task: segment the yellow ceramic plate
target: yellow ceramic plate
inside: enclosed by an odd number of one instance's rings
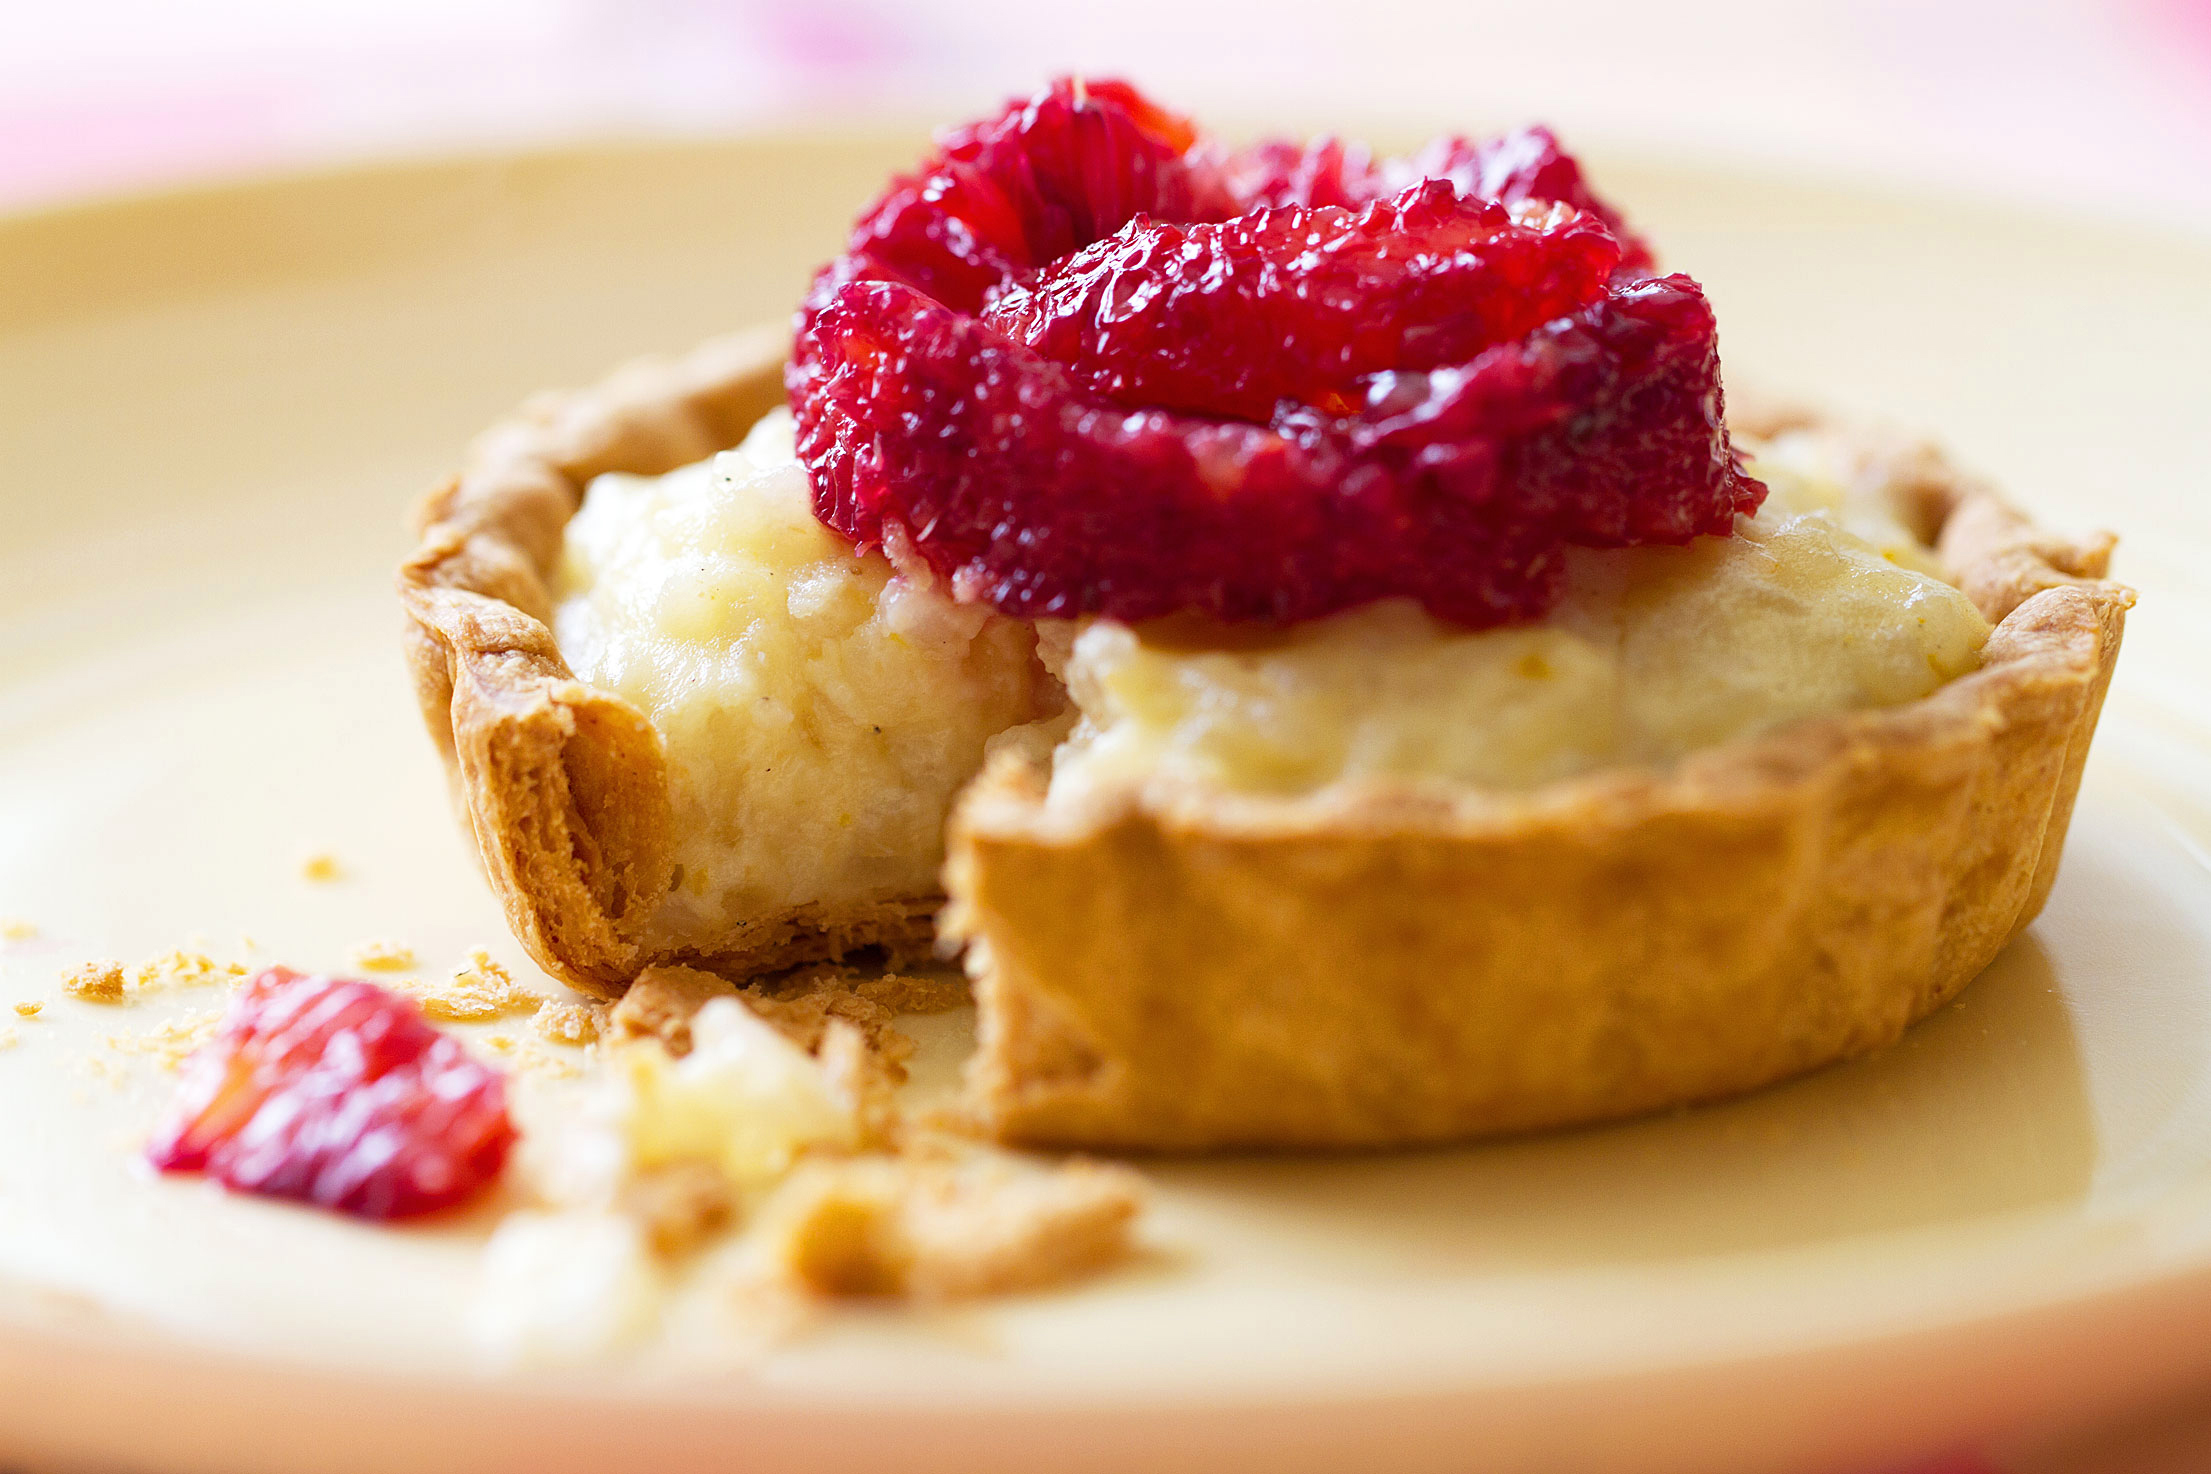
[[[374,170],[96,207],[0,224],[0,912],[38,929],[0,947],[0,1002],[46,1001],[0,1058],[0,1456],[175,1470],[877,1466],[1382,1468],[1692,1470],[1827,1468],[2104,1413],[2211,1369],[2211,700],[2202,681],[2211,457],[2211,246],[1951,205],[1617,161],[1599,176],[1717,299],[1731,374],[1938,431],[2052,523],[2123,531],[2120,571],[2143,591],[2050,911],[1962,1000],[1885,1055],[1735,1104],[1609,1129],[1444,1153],[1161,1166],[1146,1265],[1086,1290],[931,1316],[855,1312],[718,1369],[651,1354],[588,1374],[486,1370],[462,1330],[484,1217],[433,1229],[377,1230],[145,1174],[133,1149],[172,1080],[139,1044],[214,1000],[185,988],[115,1010],[60,997],[60,970],[90,957],[136,960],[192,940],[213,955],[341,968],[361,943],[389,938],[439,969],[479,942],[521,964],[455,830],[402,673],[390,583],[404,502],[455,463],[466,437],[536,387],[587,382],[618,360],[780,314],[911,138],[652,147]],[[300,861],[332,853],[343,878],[311,883]]]

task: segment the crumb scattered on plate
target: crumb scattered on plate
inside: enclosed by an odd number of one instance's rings
[[[0,919],[0,940],[11,941],[23,941],[35,938],[38,934],[38,927],[29,921],[18,918]]]
[[[110,1048],[123,1053],[148,1055],[164,1068],[172,1071],[212,1036],[222,1020],[221,1010],[210,1010],[160,1025],[141,1034],[108,1036],[105,1042]]]
[[[788,1283],[811,1294],[944,1300],[1041,1288],[1097,1273],[1129,1257],[1129,1228],[1143,1204],[1142,1180],[1129,1168],[1072,1160],[1045,1170],[985,1151],[946,1157],[865,1157],[809,1163],[790,1179],[763,1212],[759,1231],[770,1262]]]
[[[754,992],[687,969],[648,970],[645,1006],[608,1017],[591,1099],[581,1114],[539,1122],[530,1133],[518,1188],[528,1206],[507,1215],[494,1233],[472,1322],[485,1348],[506,1361],[586,1361],[642,1334],[676,1303],[666,1299],[678,1282],[702,1286],[703,1301],[745,1316],[801,1324],[803,1308],[854,1297],[939,1302],[1057,1286],[1107,1271],[1129,1260],[1146,1189],[1133,1170],[1078,1161],[1048,1164],[987,1146],[908,1129],[890,1092],[892,1030],[865,1028],[894,1001],[937,1010],[965,996],[963,988],[929,979],[888,979],[873,987],[835,970],[804,970]],[[512,1057],[514,1041],[496,1034],[481,1042]]]
[[[252,969],[241,963],[219,963],[206,953],[193,950],[173,949],[135,967],[130,978],[130,986],[141,991],[233,983],[251,974]]]
[[[341,878],[343,872],[336,858],[327,852],[316,852],[305,857],[301,862],[300,871],[301,877],[311,882],[324,883],[332,882]]]
[[[426,984],[416,980],[405,984],[429,1018],[462,1022],[487,1022],[512,1014],[536,1011],[545,1001],[542,996],[522,986],[482,947],[471,949],[466,962],[443,983]]]
[[[26,1001],[16,1003],[13,1007],[16,1014],[25,1018],[35,1017],[44,1009],[43,1001]]]
[[[120,1003],[125,997],[125,976],[121,963],[113,961],[98,961],[81,964],[65,973],[62,980],[63,989],[73,996],[86,1001],[107,1004]]]
[[[106,1004],[121,1004],[130,993],[237,983],[253,971],[243,963],[221,963],[202,952],[174,948],[126,971],[122,964],[109,959],[82,963],[62,974],[64,991],[84,1001]]]
[[[531,1021],[536,1034],[552,1042],[580,1046],[596,1042],[604,1030],[607,1011],[606,1005],[586,1002],[560,1003],[546,1000]]]
[[[380,972],[403,972],[415,966],[416,960],[414,952],[406,946],[388,941],[378,940],[365,943],[354,950],[353,961],[356,966],[365,970]]]

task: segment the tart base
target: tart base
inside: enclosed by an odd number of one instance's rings
[[[1615,769],[1517,794],[1381,783],[1290,799],[1147,787],[1099,796],[1080,807],[1047,805],[1043,769],[1015,758],[996,765],[965,794],[952,823],[949,930],[966,941],[982,1029],[969,1086],[988,1129],[1010,1142],[1148,1149],[1394,1145],[1591,1122],[1737,1093],[1883,1046],[1958,993],[2039,910],[2048,894],[2132,592],[2101,579],[2111,540],[2057,543],[1925,451],[1844,440],[1846,459],[1902,496],[1994,628],[1980,669],[1907,706],[1810,720],[1658,770]]]

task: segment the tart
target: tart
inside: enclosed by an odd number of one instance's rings
[[[667,963],[741,977],[874,948],[962,945],[980,1016],[969,1094],[984,1128],[1009,1141],[1162,1149],[1405,1144],[1597,1120],[1738,1092],[1888,1043],[1974,977],[2046,899],[2131,592],[2104,579],[2111,539],[2054,539],[1932,454],[1788,411],[1723,414],[1710,312],[1689,278],[1652,276],[1649,255],[1544,134],[1441,147],[1400,167],[1328,146],[1264,145],[1229,158],[1119,84],[1066,83],[948,139],[922,178],[897,181],[808,299],[798,331],[743,334],[532,406],[480,439],[464,472],[421,506],[421,546],[401,571],[418,693],[489,878],[520,940],[552,974],[607,996]],[[993,195],[1086,147],[1120,150],[1079,201]],[[1337,289],[1270,296],[1282,260],[1323,240]],[[1439,670],[1467,717],[1453,726],[1404,696]],[[1732,427],[1765,477],[1836,505],[1774,502],[1728,442]],[[1300,350],[1267,362],[1235,345],[1255,318]],[[1477,304],[1434,329],[1436,292]],[[1406,240],[1440,270],[1406,272]]]

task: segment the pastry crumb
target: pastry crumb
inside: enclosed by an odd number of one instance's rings
[[[125,976],[121,963],[112,961],[86,962],[64,974],[62,984],[66,992],[85,1001],[106,1004],[121,1003],[125,995]]]
[[[13,1011],[18,1015],[24,1018],[33,1018],[43,1011],[44,1003],[40,1001],[25,1001],[13,1004]]]
[[[34,923],[18,918],[0,919],[0,940],[13,942],[30,940],[38,936],[38,928]]]
[[[0,1025],[0,1050],[11,1048],[20,1042],[20,1032],[15,1025]]]
[[[353,953],[353,964],[365,970],[379,972],[403,972],[417,965],[413,950],[401,944],[378,940],[358,946]]]
[[[902,1057],[894,1058],[883,1047],[883,1039],[870,1039],[862,1028],[845,1019],[830,1019],[815,1052],[827,1090],[855,1120],[862,1143],[879,1146],[895,1145],[902,1133],[902,1119],[895,1093],[905,1077]],[[911,1053],[911,1042],[902,1035],[894,1035]]]
[[[842,964],[822,964],[746,984],[740,994],[745,1004],[801,1047],[818,1054],[834,1021],[853,1026],[893,1087],[907,1079],[906,1062],[915,1050],[911,1039],[892,1025],[900,1014],[941,1012],[969,1001],[965,984],[949,979],[893,973],[874,977]]]
[[[513,1068],[548,1079],[580,1079],[584,1072],[582,1066],[572,1059],[526,1041],[518,1041],[516,1052],[510,1057]]]
[[[62,979],[65,992],[86,1001],[108,1004],[122,1004],[129,993],[236,983],[251,975],[252,969],[241,963],[221,963],[202,952],[174,949],[126,970],[120,962],[106,960],[84,963],[66,972]]]
[[[1074,1159],[1048,1171],[1016,1165],[998,1156],[933,1158],[869,1157],[811,1164],[793,1175],[763,1212],[761,1230],[770,1262],[792,1287],[819,1296],[945,1300],[1044,1288],[1100,1272],[1127,1258],[1132,1250],[1130,1228],[1143,1202],[1141,1178],[1128,1169]]]
[[[549,1079],[571,1080],[581,1078],[585,1071],[576,1061],[542,1050],[530,1050],[518,1057],[518,1064],[522,1069]]]
[[[508,1015],[535,1011],[546,1001],[538,994],[517,984],[509,972],[480,947],[471,950],[465,963],[442,984],[419,984],[409,979],[409,986],[426,1017],[463,1022],[488,1022]]]
[[[733,1220],[737,1205],[735,1192],[725,1175],[713,1163],[687,1160],[666,1163],[640,1172],[623,1185],[619,1206],[639,1223],[653,1252],[666,1259],[680,1258],[706,1243]]]
[[[857,994],[886,1008],[894,1014],[937,1014],[965,1005],[973,1001],[966,980],[959,976],[933,976],[891,971],[876,977],[858,977],[852,988]]]
[[[1076,1160],[1052,1166],[925,1130],[906,1120],[895,1094],[911,1044],[888,1025],[902,1011],[934,1011],[966,1002],[965,984],[924,976],[871,977],[848,967],[810,967],[741,987],[704,970],[671,966],[645,969],[616,1005],[546,1003],[533,1021],[541,1033],[590,1019],[611,1046],[608,1097],[536,1165],[545,1202],[630,1223],[650,1257],[672,1270],[724,1246],[703,1263],[743,1297],[798,1309],[851,1297],[938,1302],[1049,1288],[1104,1272],[1131,1258],[1145,1184],[1131,1169]],[[544,1047],[496,1033],[476,1041],[489,1052],[528,1066]]]
[[[965,983],[951,979],[894,973],[874,976],[842,964],[822,964],[739,985],[693,967],[665,966],[645,969],[609,1014],[610,1031],[624,1038],[655,1038],[679,1058],[691,1049],[689,1021],[704,1003],[715,997],[735,996],[797,1046],[819,1055],[834,1021],[852,1025],[893,1086],[904,1081],[914,1042],[892,1025],[900,1014],[941,1012],[969,1001]]]
[[[180,949],[174,949],[139,965],[132,972],[131,985],[142,992],[171,987],[193,987],[233,982],[249,975],[252,969],[240,963],[219,963],[205,953]]]
[[[605,1028],[607,1009],[605,1005],[587,1002],[562,1003],[546,1000],[541,1004],[532,1020],[533,1028],[538,1035],[552,1042],[580,1046],[597,1042]]]
[[[123,1053],[148,1055],[163,1068],[173,1071],[212,1036],[221,1023],[222,1010],[211,1010],[163,1024],[139,1035],[110,1035],[105,1042],[110,1048]]]
[[[550,1080],[568,1080],[581,1078],[584,1073],[583,1065],[564,1051],[557,1051],[531,1039],[504,1032],[482,1035],[478,1041],[484,1052],[496,1059],[500,1068],[513,1073],[526,1074]]]
[[[336,858],[327,852],[315,852],[304,857],[300,866],[301,877],[311,882],[324,883],[332,882],[342,878],[343,870]]]
[[[735,997],[737,986],[716,975],[688,967],[669,965],[643,969],[608,1015],[610,1031],[622,1039],[657,1039],[675,1058],[687,1055],[692,1048],[691,1019],[706,1002],[718,997]]]
[[[993,1133],[987,1115],[977,1103],[962,1094],[904,1112],[904,1128],[911,1133],[947,1138],[978,1140],[988,1139]]]

